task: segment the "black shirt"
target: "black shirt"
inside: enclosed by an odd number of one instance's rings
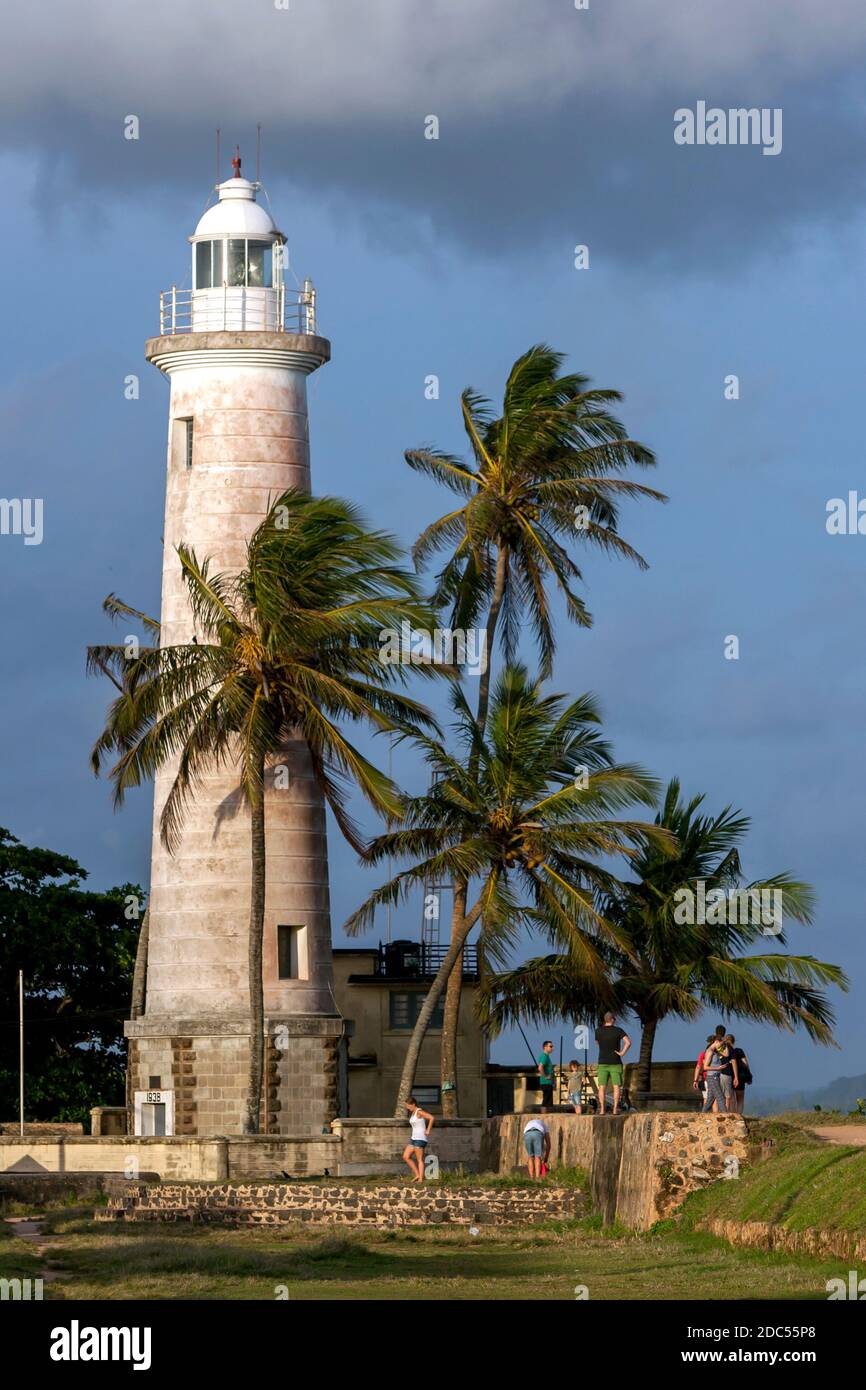
[[[745,1059],[745,1054],[743,1049],[735,1045],[731,1050],[733,1056],[736,1060],[738,1068],[738,1075],[741,1087],[743,1085],[742,1076]]]
[[[595,1029],[595,1038],[599,1046],[599,1063],[603,1065],[613,1065],[620,1064],[623,1059],[617,1052],[627,1034],[619,1025],[601,1025]]]

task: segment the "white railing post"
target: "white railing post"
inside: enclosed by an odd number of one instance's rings
[[[164,292],[160,292],[160,336],[164,336],[165,329],[164,328]]]
[[[281,280],[279,288],[279,308],[277,330],[284,331],[285,327],[285,283]]]
[[[308,334],[315,334],[316,328],[316,293],[311,280],[307,278],[304,282],[303,298],[304,310],[304,320],[303,331]]]
[[[172,284],[172,296],[171,319],[171,333],[173,336],[176,332],[176,286]]]

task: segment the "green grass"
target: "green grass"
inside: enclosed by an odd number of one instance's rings
[[[0,1218],[0,1278],[10,1279],[17,1278],[21,1279],[38,1277],[42,1263],[34,1249],[32,1244],[14,1236],[8,1223]]]
[[[839,1261],[819,1261],[734,1249],[706,1234],[672,1228],[644,1235],[600,1228],[596,1218],[528,1227],[481,1227],[477,1236],[459,1226],[380,1230],[290,1226],[243,1230],[174,1225],[103,1225],[92,1222],[90,1209],[50,1212],[45,1227],[61,1243],[50,1252],[54,1267],[68,1276],[58,1285],[46,1286],[46,1298],[115,1300],[138,1299],[275,1299],[282,1290],[293,1300],[574,1300],[577,1286],[586,1285],[591,1300],[717,1299],[723,1287],[726,1299],[825,1299],[827,1278],[847,1275]],[[0,1257],[14,1245],[12,1275],[35,1273],[32,1246],[7,1236]]]
[[[799,1128],[809,1128],[859,1124],[866,1125],[866,1115],[861,1115],[857,1112],[845,1112],[836,1110],[818,1111],[802,1111],[785,1112],[770,1118],[785,1124]]]
[[[689,1197],[682,1208],[681,1223],[691,1229],[704,1218],[738,1221],[771,1222],[793,1232],[815,1227],[853,1232],[866,1230],[866,1148],[831,1144],[775,1118],[760,1122],[751,1135],[772,1140],[774,1148],[771,1158],[743,1169],[738,1179],[719,1182]]]

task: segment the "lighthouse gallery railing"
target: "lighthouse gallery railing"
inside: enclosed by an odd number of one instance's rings
[[[302,290],[290,290],[284,285],[272,288],[223,286],[203,290],[181,289],[175,286],[160,293],[160,337],[202,331],[257,331],[285,332],[316,335],[316,290],[308,280]]]

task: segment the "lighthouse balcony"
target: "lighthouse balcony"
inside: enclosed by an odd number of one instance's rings
[[[302,290],[290,290],[284,285],[273,287],[231,286],[226,284],[202,289],[180,289],[175,286],[160,293],[160,337],[191,333],[232,331],[277,332],[315,336],[317,332],[316,311],[316,291],[308,280]]]

